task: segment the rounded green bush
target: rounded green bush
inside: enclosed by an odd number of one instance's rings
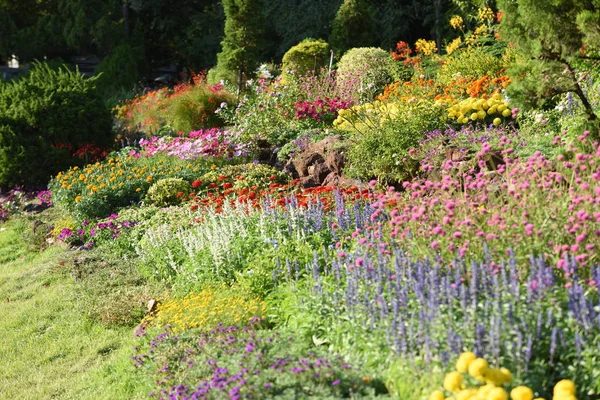
[[[308,37],[298,44],[290,48],[285,54],[282,59],[283,65],[282,69],[286,74],[286,71],[290,71],[296,74],[303,75],[311,71],[317,71],[326,65],[329,55],[329,46],[324,40],[320,39],[316,40]]]
[[[348,51],[339,61],[337,67],[337,76],[336,80],[339,87],[352,88],[356,91],[359,101],[369,101],[387,85],[392,82],[393,78],[391,72],[391,58],[388,52],[380,48],[370,47],[363,48],[354,48]]]
[[[112,115],[98,92],[96,78],[87,79],[81,74],[62,67],[55,69],[44,63],[35,63],[28,74],[17,80],[0,84],[0,156],[0,186],[46,183],[51,176],[71,165],[82,165],[84,160],[72,156],[77,150],[90,146],[105,149],[112,144]]]
[[[158,181],[150,187],[147,194],[147,198],[152,204],[161,207],[180,204],[189,194],[191,190],[191,186],[190,183],[180,178],[166,178]]]

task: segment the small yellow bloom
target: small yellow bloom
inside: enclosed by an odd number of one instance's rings
[[[82,199],[82,197],[80,196],[76,196],[75,198],[75,202],[80,202]]]
[[[84,181],[86,180],[86,175],[84,174],[80,174],[79,176],[79,180]]]
[[[456,369],[458,372],[465,373],[468,371],[469,364],[477,358],[475,354],[472,352],[463,352],[459,357],[456,363]]]
[[[141,190],[142,189],[138,187],[137,189],[136,187],[136,192],[140,192]]]
[[[525,386],[518,386],[511,391],[510,396],[512,400],[533,400],[534,396],[533,391],[529,388]]]
[[[448,373],[444,379],[443,383],[443,387],[448,391],[453,392],[457,392],[461,390],[462,383],[463,381],[462,376],[459,372],[455,371]]]
[[[468,368],[469,375],[477,379],[482,379],[485,373],[488,369],[488,363],[485,359],[481,358],[478,358],[471,362]]]
[[[450,24],[454,30],[462,30],[464,26],[464,22],[462,17],[457,15],[454,15],[450,20]]]
[[[151,182],[153,178],[152,175],[148,175],[146,179],[147,182]]]
[[[432,392],[428,399],[429,400],[443,400],[446,398],[441,390],[434,390],[436,391]]]
[[[554,386],[554,395],[561,394],[568,394],[575,395],[576,391],[576,388],[574,382],[570,380],[565,379],[560,381]]]

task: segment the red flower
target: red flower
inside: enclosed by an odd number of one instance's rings
[[[233,185],[232,184],[227,182],[228,183],[225,183],[221,186],[225,189],[229,189],[233,187]]]
[[[203,182],[200,180],[196,180],[192,183],[192,187],[195,188],[199,187]]]

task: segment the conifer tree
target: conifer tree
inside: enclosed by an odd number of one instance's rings
[[[332,32],[329,39],[331,45],[339,56],[340,55],[351,48],[364,47],[372,46],[375,40],[375,23],[371,9],[367,0],[344,0],[337,13],[332,25]]]
[[[524,102],[539,106],[546,100],[560,94],[570,92],[578,97],[585,110],[591,127],[598,136],[598,117],[580,82],[581,72],[597,70],[600,66],[600,0],[501,0],[499,4],[502,15],[502,35],[504,39],[513,43],[518,53],[517,60],[509,71],[513,80],[510,95]]]
[[[263,0],[222,0],[225,14],[224,38],[221,44],[222,50],[217,56],[217,65],[212,80],[227,80],[231,82],[240,84],[239,77],[250,76],[256,70],[258,53],[260,45],[260,40],[263,29]]]

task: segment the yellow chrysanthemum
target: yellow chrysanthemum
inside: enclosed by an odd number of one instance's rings
[[[478,379],[482,380],[485,373],[488,369],[488,362],[484,359],[482,358],[478,358],[471,362],[468,369],[469,376],[470,375],[475,378]]]
[[[529,388],[525,386],[518,386],[511,391],[510,396],[512,400],[533,400],[534,396],[534,395],[533,391]]]
[[[428,399],[429,400],[443,400],[446,398],[441,390],[434,390],[436,391],[432,392]]]
[[[455,371],[448,373],[444,379],[443,383],[443,387],[447,390],[451,392],[458,392],[461,388],[463,380],[461,375],[458,371]]]
[[[464,373],[468,372],[469,364],[477,358],[475,354],[472,352],[463,352],[459,357],[456,363],[456,370],[459,372]]]

